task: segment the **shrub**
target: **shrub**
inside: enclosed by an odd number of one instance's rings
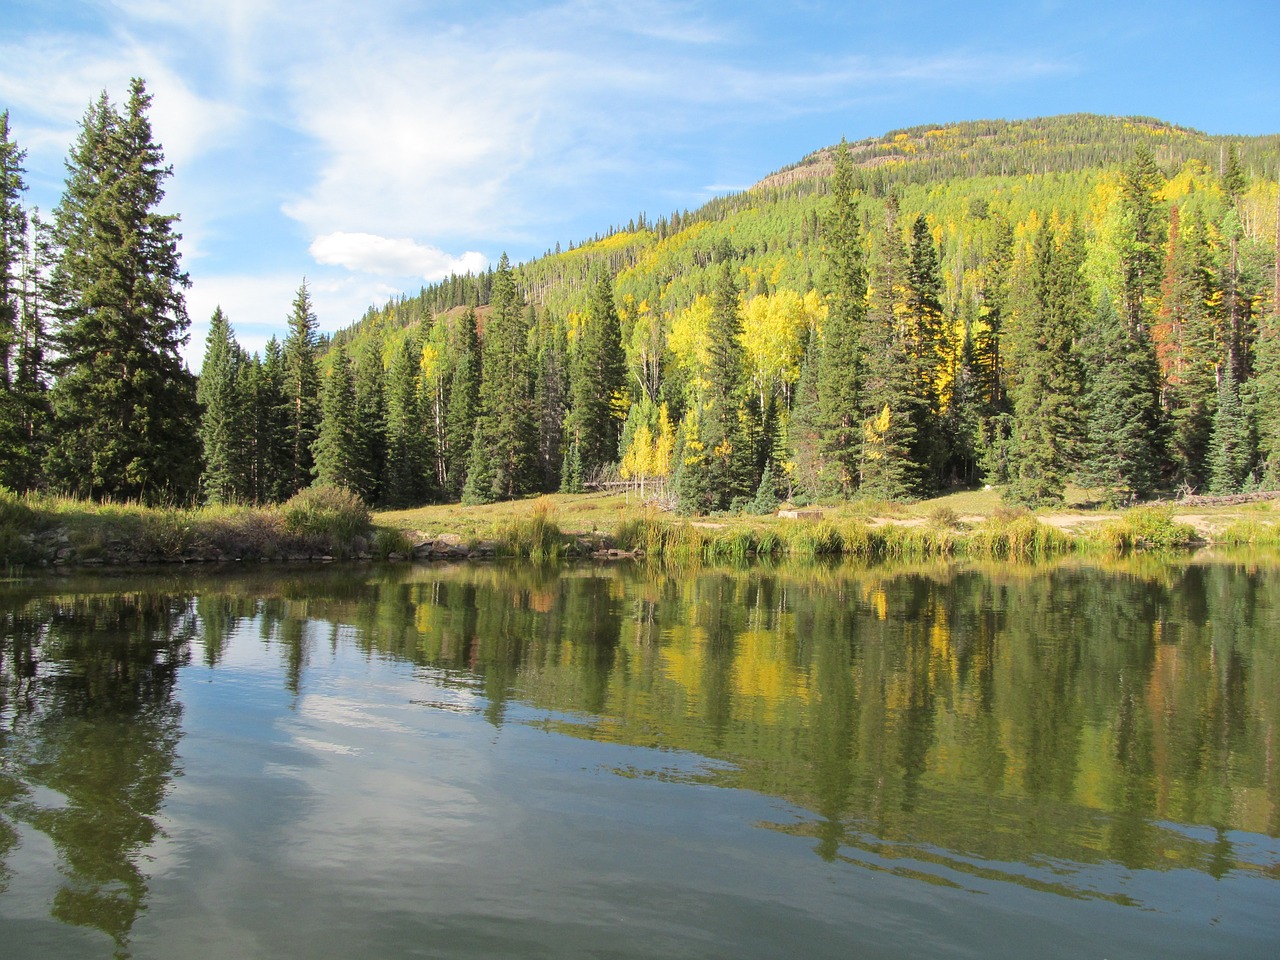
[[[1140,546],[1160,547],[1165,548],[1186,546],[1199,541],[1199,536],[1193,527],[1174,520],[1172,506],[1150,506],[1131,509],[1101,528],[1098,535],[1106,545],[1117,551],[1122,551]]]
[[[346,545],[369,529],[372,520],[369,508],[357,494],[343,487],[326,484],[316,484],[296,494],[280,508],[286,528],[290,533],[306,538],[314,538],[336,548]]]

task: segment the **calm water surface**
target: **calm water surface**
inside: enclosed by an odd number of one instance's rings
[[[648,571],[632,567],[430,567],[56,580],[0,585],[0,957],[18,958],[491,957],[976,957],[1277,957],[1280,948],[1280,558],[1042,566],[803,567]]]

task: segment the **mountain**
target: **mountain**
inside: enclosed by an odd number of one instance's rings
[[[416,360],[423,435],[433,444],[437,495],[457,496],[464,474],[484,469],[500,436],[504,465],[492,493],[506,496],[602,481],[653,480],[686,510],[764,508],[780,496],[909,498],[977,482],[1005,484],[1011,498],[1029,504],[1060,501],[1065,483],[1085,484],[1113,502],[1181,488],[1227,490],[1280,481],[1280,334],[1275,315],[1279,137],[1217,137],[1148,118],[1074,115],[1019,121],[979,121],[890,131],[882,137],[822,148],[740,193],[655,219],[645,215],[523,264],[445,280],[375,309],[331,340],[356,362],[386,370],[406,348]],[[520,382],[510,400],[494,409],[484,385],[468,416],[446,425],[457,371],[496,365]],[[587,342],[599,357],[620,350],[625,380],[612,388],[594,382],[582,364]],[[579,439],[618,436],[616,463],[579,463]],[[524,343],[519,363],[492,353],[491,316],[499,319],[504,344]],[[471,305],[480,341],[463,360],[458,344],[468,343]],[[608,425],[584,422],[587,405],[613,420]]]

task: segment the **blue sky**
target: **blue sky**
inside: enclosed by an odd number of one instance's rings
[[[192,331],[188,360],[198,365],[209,315],[219,303],[250,350],[283,333],[293,294],[307,276],[322,329],[345,327],[372,305],[456,271],[482,268],[506,250],[516,262],[584,238],[644,211],[652,216],[696,207],[718,193],[742,188],[819,147],[917,124],[1086,112],[1152,116],[1215,134],[1280,133],[1274,49],[1280,38],[1280,4],[1274,0],[939,2],[924,0],[772,3],[659,0],[535,2],[228,0],[6,0],[0,23],[0,101],[26,159],[29,202],[48,212],[62,191],[65,155],[88,103],[104,89],[119,103],[131,76],[143,76],[154,98],[152,125],[174,169],[164,209],[180,214]]]

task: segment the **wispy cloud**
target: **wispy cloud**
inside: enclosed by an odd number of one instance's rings
[[[26,34],[0,23],[0,104],[21,108],[20,142],[53,178],[87,103],[103,88],[123,97],[130,76],[144,75],[154,96],[153,125],[175,171],[169,202],[183,216],[184,250],[192,272],[191,315],[201,324],[218,301],[255,346],[265,342],[249,326],[280,329],[301,274],[310,275],[324,324],[350,322],[369,305],[412,285],[486,264],[478,250],[549,247],[557,240],[576,240],[584,209],[594,218],[631,215],[635,196],[687,206],[768,172],[752,157],[730,155],[784,122],[922,90],[1021,84],[1068,70],[1038,48],[1001,58],[948,40],[917,57],[875,56],[860,38],[811,35],[817,50],[797,40],[785,47],[758,21],[793,16],[768,10],[717,8],[692,0],[564,0],[542,4],[425,4],[403,0],[361,5],[319,0],[302,11],[283,0],[98,0],[94,4],[49,0],[57,9]],[[821,143],[794,143],[792,160]]]

